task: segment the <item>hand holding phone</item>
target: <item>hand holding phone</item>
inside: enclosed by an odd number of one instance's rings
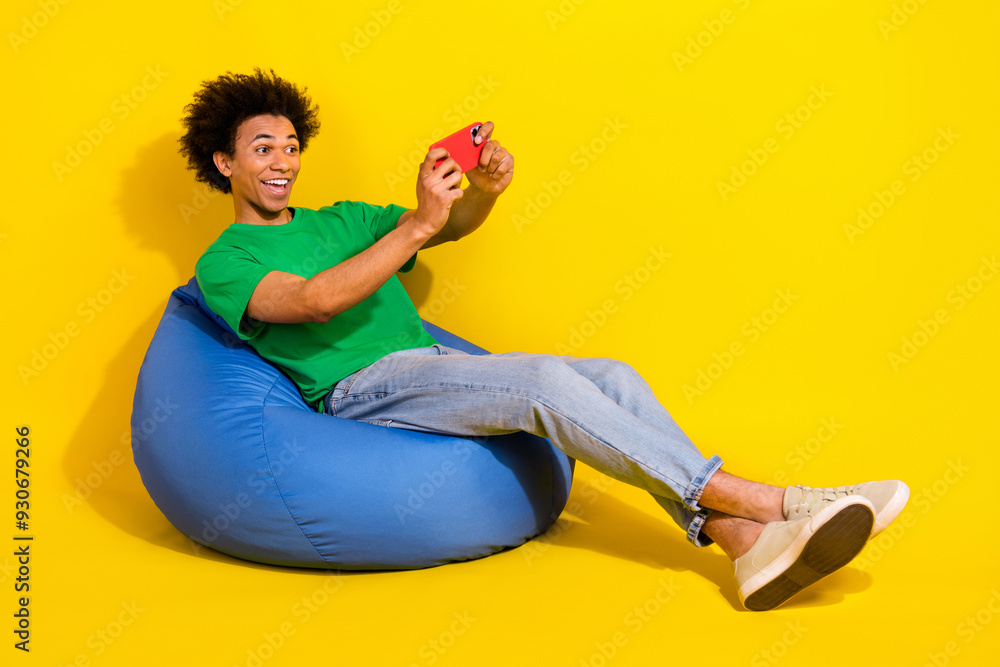
[[[482,127],[482,123],[476,122],[458,131],[431,145],[430,150],[438,147],[442,147],[448,150],[449,154],[460,166],[462,173],[469,171],[478,165],[484,142],[477,145],[474,140]],[[441,159],[435,162],[435,168],[445,160]]]

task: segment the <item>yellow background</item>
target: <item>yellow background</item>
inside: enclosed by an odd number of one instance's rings
[[[1000,286],[988,267],[1000,250],[997,197],[998,5],[983,1],[560,2],[450,3],[376,1],[277,3],[249,0],[155,3],[10,0],[2,13],[4,171],[8,212],[0,226],[4,292],[3,427],[8,435],[0,486],[0,608],[3,664],[192,665],[749,664],[986,664],[998,654],[1000,578],[996,570],[997,329]],[[914,491],[906,512],[860,559],[770,614],[740,613],[727,559],[715,547],[695,551],[647,495],[579,466],[569,509],[546,537],[490,558],[423,571],[336,576],[249,564],[194,547],[156,511],[132,464],[126,433],[137,369],[171,290],[191,277],[197,256],[233,218],[229,196],[206,197],[177,153],[181,111],[203,79],[268,66],[308,89],[321,110],[322,130],[306,152],[292,204],[317,207],[342,199],[415,205],[410,153],[473,121],[494,120],[497,138],[516,156],[516,177],[484,228],[459,243],[424,253],[406,284],[425,317],[490,349],[621,357],[643,372],[671,413],[705,452],[722,455],[730,471],[758,479],[827,485],[898,476]],[[31,427],[31,654],[14,650],[14,428]],[[879,198],[889,203],[862,233],[849,233],[861,207],[878,213]],[[723,198],[718,183],[736,183],[735,169],[746,181]]]

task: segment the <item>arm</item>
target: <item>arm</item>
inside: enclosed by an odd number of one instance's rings
[[[308,279],[298,275],[277,271],[270,272],[258,283],[247,306],[246,315],[255,320],[274,323],[326,322],[372,295],[415,253],[437,234],[446,223],[453,203],[464,195],[460,187],[462,175],[454,161],[449,158],[436,170],[432,168],[435,160],[444,156],[444,148],[429,152],[420,166],[417,187],[418,208],[401,217],[394,229],[364,251]]]

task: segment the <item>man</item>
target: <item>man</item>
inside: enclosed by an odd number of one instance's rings
[[[481,225],[513,178],[515,158],[493,137],[494,124],[486,122],[475,139],[484,149],[463,190],[461,169],[442,147],[428,151],[417,172],[416,209],[343,201],[317,211],[289,205],[292,188],[301,172],[300,153],[318,130],[317,110],[295,85],[257,70],[254,75],[226,75],[204,83],[187,111],[181,149],[200,180],[234,196],[235,220],[199,259],[195,273],[209,305],[263,356],[280,367],[295,381],[306,401],[320,412],[394,427],[461,435],[489,435],[524,430],[548,438],[563,451],[606,474],[647,490],[699,547],[715,541],[733,561],[740,599],[750,610],[772,609],[811,583],[847,564],[873,535],[885,528],[902,510],[910,492],[897,480],[818,490],[800,486],[785,489],[752,482],[722,471],[720,457],[705,458],[682,432],[631,366],[612,360],[515,353],[475,356],[439,345],[428,333],[394,273],[411,269],[418,251],[467,236]]]

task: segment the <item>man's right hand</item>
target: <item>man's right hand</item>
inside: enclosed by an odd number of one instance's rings
[[[416,186],[417,206],[410,220],[412,224],[418,225],[431,237],[438,233],[448,221],[452,204],[464,195],[461,186],[463,175],[457,162],[448,155],[448,151],[442,146],[429,151],[419,167]],[[443,162],[435,168],[434,163],[443,158]]]

